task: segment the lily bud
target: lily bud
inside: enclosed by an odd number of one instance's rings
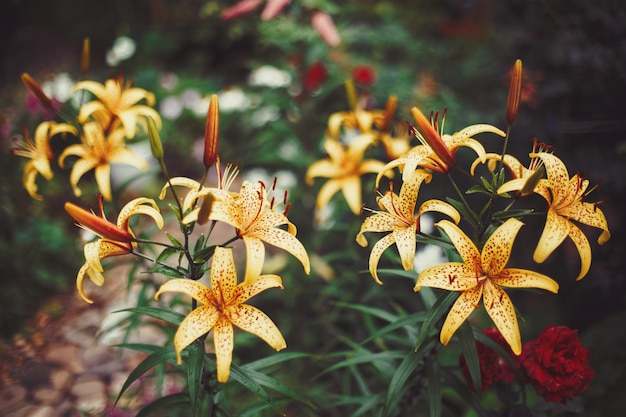
[[[85,37],[83,41],[81,57],[81,72],[82,74],[86,74],[89,68],[90,62],[90,41],[89,37]]]
[[[411,112],[427,144],[439,158],[445,166],[446,170],[456,165],[456,160],[431,122],[417,107],[412,107]]]
[[[104,238],[112,241],[128,243],[134,241],[135,237],[128,231],[120,228],[115,224],[108,221],[103,217],[98,216],[92,212],[86,210],[70,202],[66,202],[64,206],[66,211],[80,226],[85,228]]]
[[[27,73],[23,73],[21,76],[21,80],[26,87],[36,98],[45,109],[49,110],[54,111],[54,107],[52,102],[50,98],[46,95],[39,84]]]
[[[522,74],[522,62],[519,58],[515,63],[511,72],[511,78],[507,101],[506,116],[507,123],[511,126],[517,115],[521,96]]]
[[[383,125],[379,128],[383,132],[388,132],[390,129],[392,124],[395,111],[397,107],[398,99],[396,95],[390,95],[387,101],[384,113],[384,120]]]
[[[520,196],[524,197],[532,194],[536,186],[543,177],[545,173],[545,169],[543,165],[542,165],[537,168],[534,171],[527,179],[523,186],[520,190]]]
[[[338,46],[341,42],[341,38],[338,30],[332,18],[328,13],[321,11],[315,11],[312,16],[311,20],[311,24],[322,40],[332,47]]]
[[[211,95],[206,122],[203,161],[205,167],[208,168],[214,165],[216,161],[218,144],[219,130],[219,104],[217,94]]]
[[[159,133],[156,123],[153,118],[147,116],[147,124],[150,143],[151,151],[155,159],[161,161],[164,154],[162,144]]]

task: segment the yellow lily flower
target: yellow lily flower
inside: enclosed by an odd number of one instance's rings
[[[254,184],[246,181],[242,184],[239,193],[230,192],[223,188],[201,187],[199,183],[187,178],[172,178],[172,185],[184,186],[191,189],[184,199],[182,206],[185,213],[183,223],[190,223],[198,220],[199,206],[195,204],[197,199],[210,194],[214,197],[208,219],[227,223],[236,229],[237,236],[243,240],[246,248],[246,282],[254,279],[261,274],[265,257],[265,251],[264,242],[289,252],[301,262],[306,274],[310,274],[310,261],[306,250],[300,241],[295,237],[297,232],[296,226],[290,222],[285,214],[274,210],[273,204],[268,201],[265,186],[260,182]],[[163,198],[168,185],[162,189],[160,197]],[[287,225],[287,231],[277,227]]]
[[[143,89],[131,87],[127,84],[123,85],[121,81],[116,79],[109,79],[103,84],[92,81],[82,81],[73,86],[73,91],[86,90],[92,93],[97,99],[84,104],[80,109],[78,119],[81,123],[85,123],[92,116],[101,123],[103,127],[109,126],[113,118],[118,118],[123,127],[124,133],[127,138],[133,138],[138,124],[138,117],[151,117],[160,129],[162,124],[160,116],[152,107],[155,103],[155,98],[153,94]],[[147,105],[139,105],[136,103],[145,99]]]
[[[492,125],[484,124],[471,125],[451,135],[443,133],[446,111],[443,112],[441,127],[439,126],[438,115],[432,116],[429,121],[418,108],[414,107],[411,111],[422,133],[414,130],[416,136],[422,144],[413,148],[404,156],[389,162],[377,176],[376,185],[385,173],[393,168],[402,167],[404,182],[411,176],[418,166],[438,172],[445,173],[456,165],[455,153],[461,147],[468,147],[474,150],[483,162],[486,154],[484,147],[471,136],[482,133],[493,133],[502,137],[506,136],[505,132]]]
[[[59,157],[59,164],[63,169],[65,157],[72,155],[79,157],[73,166],[70,175],[70,180],[75,196],[79,197],[82,193],[78,185],[80,178],[88,171],[95,169],[95,178],[101,193],[108,202],[112,199],[110,183],[110,163],[122,163],[131,165],[145,171],[148,167],[148,163],[125,146],[124,131],[120,129],[116,129],[110,132],[106,137],[101,125],[96,122],[89,122],[83,125],[83,134],[80,139],[82,143],[68,146]]]
[[[79,294],[87,303],[94,303],[84,293],[83,284],[86,274],[96,286],[102,286],[104,282],[103,269],[101,260],[108,257],[131,253],[136,245],[135,238],[129,224],[130,219],[133,215],[140,214],[149,215],[160,229],[163,227],[163,219],[154,200],[148,198],[140,197],[129,202],[122,208],[118,216],[116,224],[108,222],[104,214],[101,198],[99,202],[101,214],[97,215],[69,202],[65,203],[65,209],[72,218],[76,221],[78,226],[92,232],[101,237],[96,240],[85,245],[84,249],[85,263],[78,272],[76,283]]]
[[[276,275],[262,275],[253,280],[237,284],[237,276],[231,248],[216,247],[211,264],[211,289],[200,282],[187,279],[173,279],[162,285],[155,295],[156,300],[163,292],[180,292],[190,296],[202,304],[190,313],[181,323],[173,338],[178,364],[182,364],[181,351],[212,329],[217,367],[217,380],[223,384],[228,380],[234,345],[233,325],[262,339],[277,351],[286,348],[286,343],[278,328],[267,315],[255,307],[243,303],[253,296],[269,288],[283,288],[281,278]]]
[[[493,172],[496,168],[497,161],[502,161],[502,165],[507,168],[512,179],[506,182],[498,188],[497,193],[501,194],[509,192],[516,192],[519,196],[524,197],[534,193],[543,194],[548,192],[544,183],[539,181],[544,174],[543,167],[543,161],[537,157],[531,157],[528,168],[523,165],[518,159],[513,156],[508,154],[503,155],[492,153],[485,154],[484,160],[477,158],[473,163],[470,169],[470,173],[473,177],[476,168],[479,163],[487,162],[489,170]],[[531,155],[540,152],[549,151],[551,147],[543,143],[539,143],[535,138]]]
[[[536,262],[541,263],[569,236],[575,244],[581,259],[581,270],[576,280],[582,279],[588,273],[591,263],[591,248],[588,240],[580,228],[575,225],[571,220],[603,230],[596,242],[603,244],[610,239],[610,234],[604,213],[598,207],[597,203],[584,202],[583,199],[588,193],[589,180],[581,178],[578,173],[570,178],[565,164],[553,154],[545,152],[539,152],[530,156],[542,159],[546,170],[547,180],[541,180],[549,186],[549,190],[538,193],[545,198],[549,205],[545,225],[533,257]]]
[[[52,121],[48,121],[40,124],[35,131],[34,142],[30,138],[26,131],[24,141],[16,141],[16,146],[12,151],[14,155],[25,157],[30,159],[25,166],[23,178],[23,186],[31,197],[38,200],[44,199],[37,191],[38,188],[36,182],[37,174],[41,174],[45,179],[50,180],[53,178],[53,172],[50,165],[50,161],[53,156],[49,142],[52,137],[61,134],[69,133],[75,135],[79,134],[73,125],[62,123],[57,123]]]
[[[383,122],[386,113],[382,110],[365,110],[358,108],[353,111],[349,111],[337,112],[330,115],[328,121],[328,126],[327,131],[328,135],[334,139],[339,139],[342,133],[341,128],[349,130],[356,130],[362,133],[368,133],[372,131],[372,128]]]
[[[506,268],[514,241],[523,223],[512,217],[496,229],[486,242],[481,253],[470,239],[454,224],[446,220],[441,221],[435,224],[447,234],[464,262],[452,262],[428,268],[419,274],[414,290],[418,291],[421,286],[431,287],[460,292],[461,294],[452,307],[442,327],[440,338],[441,343],[446,345],[456,331],[478,305],[481,298],[487,312],[513,351],[517,355],[521,354],[522,346],[516,314],[510,298],[501,287],[520,288],[540,288],[554,293],[558,292],[558,283],[546,276],[533,271],[514,268]]]
[[[347,147],[334,139],[327,138],[324,143],[324,148],[329,158],[314,162],[307,170],[305,178],[307,184],[313,185],[313,178],[318,177],[330,178],[321,188],[317,197],[317,208],[320,209],[327,205],[334,195],[341,190],[352,212],[356,215],[360,214],[362,204],[361,175],[368,173],[377,173],[384,167],[384,163],[375,159],[362,160],[366,149],[372,144],[374,137],[370,134],[363,134],[356,137]]]
[[[437,200],[430,200],[423,203],[415,215],[415,207],[420,187],[423,181],[429,182],[432,176],[419,168],[412,177],[402,185],[399,196],[390,190],[385,195],[378,199],[378,204],[384,211],[375,211],[374,214],[364,219],[360,230],[356,237],[356,241],[363,247],[367,246],[367,241],[363,234],[367,232],[391,232],[376,243],[372,249],[369,260],[369,270],[376,283],[383,285],[377,275],[377,267],[383,252],[395,242],[405,270],[412,270],[414,261],[416,246],[416,236],[420,227],[419,222],[421,214],[428,211],[437,211],[451,217],[457,224],[460,220],[460,215],[454,207],[447,203]]]

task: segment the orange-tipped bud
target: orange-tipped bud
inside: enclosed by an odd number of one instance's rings
[[[161,161],[164,154],[162,144],[159,133],[156,123],[152,117],[146,117],[151,150],[151,151],[155,159]]]
[[[397,96],[392,94],[388,98],[385,109],[384,116],[384,120],[383,125],[379,128],[383,132],[388,132],[391,128],[393,121],[394,116],[397,106],[398,100]]]
[[[81,72],[82,74],[86,74],[89,68],[90,64],[90,41],[89,37],[85,37],[83,41],[82,47],[81,60]]]
[[[521,96],[522,76],[522,62],[519,58],[515,63],[511,72],[511,78],[507,101],[506,116],[506,121],[510,126],[516,118],[518,111]]]
[[[217,156],[219,131],[219,104],[217,95],[213,94],[210,98],[210,102],[207,115],[205,131],[205,136],[203,160],[204,165],[207,169],[215,164]]]
[[[428,145],[439,158],[443,164],[446,171],[450,168],[456,165],[456,160],[431,122],[417,107],[412,107],[411,112],[419,129],[423,135],[424,139]]]
[[[207,223],[212,210],[213,204],[215,202],[215,198],[213,194],[207,194],[204,198],[199,210],[198,214],[198,218],[197,220],[198,224],[203,225]]]
[[[135,237],[128,231],[120,228],[115,224],[108,221],[103,217],[98,216],[92,212],[86,210],[70,202],[66,202],[64,207],[67,213],[76,221],[78,225],[93,232],[101,237],[112,241],[119,242],[129,243],[135,240]]]
[[[51,100],[44,92],[39,84],[27,73],[23,73],[21,76],[21,80],[26,87],[36,98],[45,109],[50,110],[55,110],[53,104]]]

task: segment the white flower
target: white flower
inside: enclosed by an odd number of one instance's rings
[[[290,85],[291,81],[291,75],[287,72],[272,66],[264,65],[251,72],[248,78],[248,84],[251,86],[263,86],[273,88],[285,87]]]

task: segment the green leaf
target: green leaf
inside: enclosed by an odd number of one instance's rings
[[[185,271],[179,271],[178,269],[162,264],[155,264],[148,272],[163,274],[162,275],[173,278],[185,278]]]
[[[311,354],[299,352],[280,352],[272,355],[241,366],[242,369],[253,371],[258,371],[261,369],[267,368],[281,363],[286,361],[308,357],[311,357]]]
[[[160,319],[177,326],[181,323],[185,316],[184,314],[161,308],[144,306],[145,307],[137,307],[119,310],[114,312],[130,312],[134,313],[147,315],[155,318]]]
[[[460,396],[464,403],[472,407],[479,417],[490,417],[487,412],[482,406],[477,396],[472,393],[465,382],[460,380],[451,370],[441,367],[440,372],[447,386],[451,388]]]
[[[157,365],[168,362],[176,362],[176,355],[173,346],[169,345],[160,349],[160,350],[149,355],[130,373],[122,387],[115,401],[115,405],[117,403],[125,391],[129,388],[131,384],[148,371]]]
[[[213,245],[201,249],[195,252],[194,253],[194,262],[197,263],[204,263],[208,261],[213,255],[217,246],[218,245]]]
[[[150,404],[146,406],[141,410],[137,413],[135,417],[147,417],[156,412],[161,412],[165,409],[182,409],[180,410],[188,409],[189,403],[189,398],[187,393],[178,393],[159,398]]]
[[[446,196],[446,201],[454,207],[461,215],[466,221],[468,221],[473,229],[477,229],[476,214],[469,209],[461,202]]]
[[[462,353],[465,359],[468,370],[473,384],[477,392],[481,391],[482,387],[480,367],[476,343],[472,327],[468,322],[464,322],[457,331],[456,334],[459,339]]]
[[[188,354],[187,365],[187,382],[192,415],[194,417],[200,417],[199,413],[200,409],[199,405],[202,398],[202,378],[204,367],[204,342],[201,340],[195,340],[187,349]]]
[[[398,316],[391,313],[385,310],[377,308],[364,305],[357,305],[348,303],[340,302],[335,303],[336,306],[350,309],[362,312],[363,313],[374,316],[389,322],[393,322],[397,320]]]
[[[291,389],[275,379],[263,373],[252,371],[246,370],[247,374],[256,382],[260,385],[269,388],[286,396],[302,403],[314,409],[316,409],[315,405],[308,399],[302,395]]]
[[[405,384],[408,379],[421,362],[426,354],[431,351],[435,343],[432,339],[430,342],[421,345],[419,349],[415,352],[405,353],[404,359],[397,369],[390,381],[382,413],[383,417],[388,416],[395,410],[397,404],[402,396]]]
[[[183,249],[184,249],[184,245],[179,241],[170,233],[166,231],[165,234],[166,236],[169,240],[172,245],[178,248]]]
[[[168,247],[166,247],[157,257],[154,262],[161,263],[165,261],[170,257],[180,252],[179,249]]]
[[[437,360],[428,360],[426,363],[426,367],[428,380],[428,384],[427,388],[428,392],[429,410],[429,417],[440,417],[442,408],[441,406],[442,398],[441,376],[439,370],[439,364]]]
[[[510,209],[508,210],[495,212],[493,215],[494,218],[499,219],[505,219],[513,217],[522,217],[529,214],[531,214],[535,211],[532,209]]]
[[[449,292],[440,296],[432,307],[428,312],[420,328],[417,339],[415,350],[417,351],[428,335],[429,331],[434,327],[436,323],[449,309],[460,294],[457,292]]]
[[[356,352],[353,357],[339,362],[322,371],[318,376],[341,368],[364,363],[372,363],[378,361],[390,361],[406,357],[406,352],[402,351],[385,351],[372,353],[366,350],[364,353]]]
[[[242,385],[258,397],[264,401],[281,416],[283,413],[272,401],[270,397],[263,387],[250,376],[247,370],[243,369],[233,362],[231,365],[231,370],[230,377]]]
[[[417,328],[416,324],[424,320],[425,312],[420,311],[404,317],[400,318],[393,322],[379,329],[364,340],[360,343],[365,344],[371,340],[379,338],[388,333],[396,329],[404,327],[409,326],[407,330],[410,332]]]

